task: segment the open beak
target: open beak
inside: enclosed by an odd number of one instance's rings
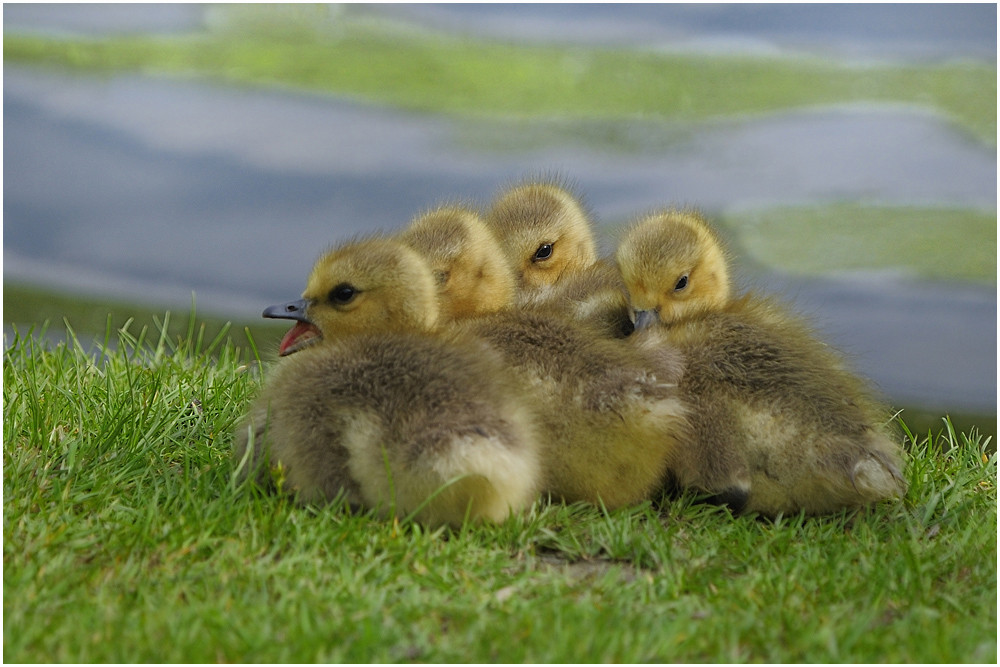
[[[657,311],[653,310],[641,310],[635,312],[634,322],[635,326],[635,331],[639,331],[660,322],[659,321],[659,315]]]
[[[279,356],[287,356],[316,343],[322,340],[322,335],[318,327],[309,320],[306,314],[310,302],[304,298],[296,301],[270,306],[263,311],[262,316],[266,318],[295,320],[296,324],[284,336],[279,346]]]

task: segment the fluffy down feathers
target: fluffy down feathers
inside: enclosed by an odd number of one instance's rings
[[[689,412],[693,438],[671,470],[679,484],[731,496],[734,489],[743,489],[746,509],[770,515],[800,511],[823,513],[902,495],[906,490],[901,474],[901,451],[882,425],[886,417],[865,386],[830,348],[816,339],[804,325],[773,302],[750,295],[731,299],[725,251],[703,218],[691,212],[670,211],[640,220],[624,235],[616,256],[636,314],[637,331],[631,342],[643,349],[665,348],[682,351],[686,365],[679,389]]]

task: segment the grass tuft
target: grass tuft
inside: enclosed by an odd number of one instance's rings
[[[743,662],[996,662],[996,456],[994,444],[974,431],[959,434],[947,419],[938,433],[906,433],[910,490],[905,500],[823,518],[790,516],[771,521],[736,516],[686,495],[618,510],[545,502],[499,526],[426,529],[414,523],[383,520],[341,504],[300,508],[287,499],[235,481],[229,455],[232,429],[262,382],[259,349],[233,345],[226,331],[209,337],[190,321],[180,336],[168,315],[152,328],[127,324],[95,348],[80,343],[67,322],[67,340],[53,345],[35,331],[15,332],[4,354],[4,658],[13,662],[467,662]]]

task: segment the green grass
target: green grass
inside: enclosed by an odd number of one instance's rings
[[[895,65],[852,66],[818,59],[690,55],[618,49],[523,45],[425,32],[418,27],[371,20],[352,10],[334,16],[305,8],[232,7],[217,9],[213,29],[180,36],[113,36],[97,38],[54,38],[8,33],[4,37],[4,59],[7,64],[47,64],[95,72],[137,72],[203,76],[237,83],[275,85],[342,94],[417,111],[520,117],[620,118],[651,117],[685,122],[814,106],[850,103],[881,103],[917,105],[942,113],[986,144],[996,146],[996,65],[968,62],[913,66]]]
[[[752,260],[769,268],[800,275],[817,275],[857,271],[886,271],[932,279],[962,280],[996,285],[997,231],[995,211],[905,206],[869,206],[853,203],[827,206],[793,206],[733,212],[725,216],[723,222],[735,235],[740,248]]]
[[[946,424],[941,433],[907,436],[909,493],[904,501],[819,519],[789,517],[773,522],[738,516],[682,497],[605,514],[599,508],[539,503],[529,513],[498,526],[433,531],[350,512],[340,505],[306,508],[234,482],[229,456],[231,430],[262,382],[256,354],[227,342],[197,343],[197,327],[194,336],[128,329],[97,359],[73,340],[52,346],[18,333],[4,355],[4,659],[11,662],[267,661],[737,662],[996,662],[997,456],[976,433],[958,434]]]
[[[42,326],[57,336],[64,336],[64,322],[69,321],[84,347],[88,349],[92,341],[103,341],[109,331],[116,331],[129,324],[133,330],[158,330],[163,321],[164,310],[130,302],[89,295],[73,294],[18,282],[5,280],[3,286],[3,316],[5,325],[17,325],[23,332],[35,326],[40,334]],[[261,349],[269,350],[277,349],[277,343],[289,327],[289,323],[259,318],[236,322],[218,316],[200,315],[195,319],[190,313],[185,319],[176,317],[166,322],[168,338],[200,336],[204,341],[211,341],[222,334],[229,342],[244,348],[249,346],[248,330]],[[193,323],[197,330],[188,331]],[[194,309],[194,297],[192,293],[192,313]]]

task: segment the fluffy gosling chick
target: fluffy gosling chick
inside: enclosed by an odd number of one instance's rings
[[[458,206],[444,206],[419,215],[398,237],[401,241],[419,253],[432,269],[440,294],[442,315],[450,320],[497,311],[508,306],[514,302],[516,285],[514,277],[492,232],[474,211]]]
[[[474,341],[445,341],[430,334],[438,319],[436,286],[429,268],[412,249],[389,239],[371,239],[336,248],[317,261],[301,300],[269,308],[264,315],[297,320],[279,347],[283,357],[234,436],[234,456],[243,473],[267,481],[267,465],[278,466],[286,486],[303,502],[329,500],[343,492],[350,502],[402,517],[413,513],[423,523],[460,525],[465,519],[500,521],[534,501],[540,487],[534,413],[521,399],[526,390],[494,351]]]
[[[616,256],[637,318],[634,342],[641,347],[671,346],[683,352],[686,368],[679,387],[690,412],[694,443],[674,464],[678,483],[733,497],[733,489],[745,491],[745,509],[768,515],[793,512],[824,513],[903,495],[906,489],[901,473],[901,451],[879,424],[885,418],[863,382],[846,369],[841,359],[827,346],[815,339],[802,323],[771,302],[751,295],[732,299],[727,259],[719,239],[703,217],[693,212],[668,211],[639,221],[623,237]]]
[[[598,259],[589,218],[577,198],[557,183],[530,182],[509,189],[495,200],[484,218],[503,249],[522,288],[530,290],[553,285],[565,274],[586,269]]]
[[[517,298],[520,305],[542,308],[595,324],[610,337],[623,337],[632,332],[632,327],[624,285],[613,262],[598,259],[591,221],[576,197],[557,183],[531,182],[510,189],[497,198],[484,218],[500,243],[521,285]]]

